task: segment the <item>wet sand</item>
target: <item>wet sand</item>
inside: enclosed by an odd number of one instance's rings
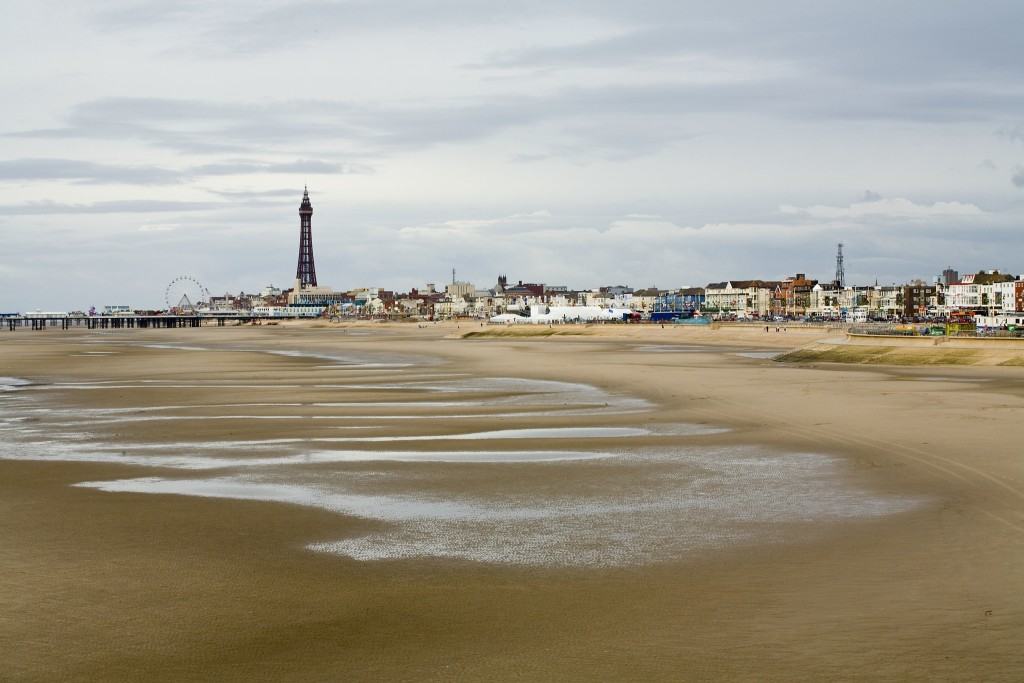
[[[783,365],[767,359],[768,352],[801,346],[821,331],[690,330],[610,327],[545,339],[459,339],[464,327],[393,325],[342,329],[295,327],[162,331],[12,333],[0,338],[0,375],[32,382],[0,393],[0,457],[0,652],[0,678],[19,680],[595,679],[903,679],[1018,680],[1024,671],[1024,465],[1015,431],[1024,400],[1024,369],[1010,367],[900,368]],[[158,490],[229,479],[234,498],[132,492]]]

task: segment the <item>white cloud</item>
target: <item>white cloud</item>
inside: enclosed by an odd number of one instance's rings
[[[844,219],[889,218],[914,219],[945,217],[977,217],[985,215],[984,211],[974,204],[955,201],[919,204],[904,198],[872,198],[867,201],[857,202],[845,207],[818,205],[805,207],[783,205],[778,208],[784,214],[799,215],[819,219]]]
[[[400,228],[399,234],[407,237],[418,236],[436,240],[458,237],[468,237],[482,229],[498,226],[505,228],[527,226],[542,224],[553,215],[545,209],[531,212],[511,214],[507,216],[491,218],[463,218]]]

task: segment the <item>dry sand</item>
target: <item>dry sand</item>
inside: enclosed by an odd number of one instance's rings
[[[569,543],[568,563],[531,550],[506,560],[499,539],[476,536],[504,561],[427,556],[377,561],[309,550],[311,544],[391,533],[387,520],[272,502],[102,491],[73,484],[151,477],[173,480],[219,474],[113,463],[0,459],[0,674],[3,680],[411,680],[492,679],[1020,680],[1024,675],[1024,472],[1018,426],[1024,405],[1024,367],[897,367],[779,364],[757,354],[801,347],[821,336],[822,330],[707,329],[595,327],[549,338],[458,338],[475,327],[370,325],[339,328],[296,326],[105,332],[5,332],[0,339],[0,375],[28,379],[38,386],[0,395],[0,410],[14,415],[14,396],[57,411],[7,425],[1,456],[22,455],[25,429],[66,440],[65,449],[106,448],[115,460],[166,443],[378,435],[423,436],[533,427],[716,425],[731,431],[679,437],[657,433],[631,440],[538,438],[464,443],[426,441],[409,446],[417,451],[644,449],[746,449],[836,456],[835,478],[800,493],[830,505],[836,496],[910,502],[902,511],[837,519],[734,521],[738,541],[647,551],[637,561],[573,562],[571,557],[603,557],[584,524]],[[496,511],[532,496],[596,500],[623,491],[657,493],[681,472],[672,460],[621,459],[548,463],[320,463],[305,469],[303,477],[351,477],[362,493],[494,501]],[[645,398],[654,408],[637,414],[607,409],[582,415],[499,417],[528,399],[489,386],[476,407],[387,405],[391,402],[445,401],[445,395],[382,386],[394,375],[412,381],[457,372],[464,378],[513,377],[586,383],[615,398]],[[266,350],[302,350],[323,355],[372,352],[392,359],[438,359],[435,365],[339,371],[325,358],[266,354]],[[195,419],[118,421],[110,416],[144,417],[146,412],[83,412],[178,405],[157,413]],[[666,531],[657,513],[646,512],[633,537]],[[380,415],[447,413],[478,417],[387,420]],[[143,347],[146,342],[204,346],[208,351]],[[77,441],[67,425],[93,414]],[[224,413],[286,419],[202,419]],[[52,386],[107,381],[105,389]],[[396,444],[368,442],[358,448],[385,451]],[[765,492],[789,490],[786,482],[770,481]]]

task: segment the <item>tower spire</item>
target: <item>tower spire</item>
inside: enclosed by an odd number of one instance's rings
[[[311,230],[311,218],[313,211],[308,193],[308,187],[304,187],[304,192],[299,211],[300,219],[300,237],[298,261],[296,275],[296,281],[300,287],[316,287],[317,283],[315,271]]]

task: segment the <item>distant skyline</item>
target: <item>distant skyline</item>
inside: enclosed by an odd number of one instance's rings
[[[304,183],[310,185],[318,282],[341,290],[364,285],[403,289],[448,281],[454,266],[460,279],[490,287],[498,276],[585,288],[608,284],[670,288],[735,278],[832,277],[836,242],[845,243],[847,281],[861,283],[931,279],[944,269],[1024,271],[1024,4],[1017,2],[689,2],[685,0],[487,3],[467,0],[327,2],[55,2],[11,0],[0,28],[4,101],[0,120],[0,311],[85,309],[110,304],[157,307],[171,278],[193,274],[215,294],[292,284],[298,247],[298,209]]]

